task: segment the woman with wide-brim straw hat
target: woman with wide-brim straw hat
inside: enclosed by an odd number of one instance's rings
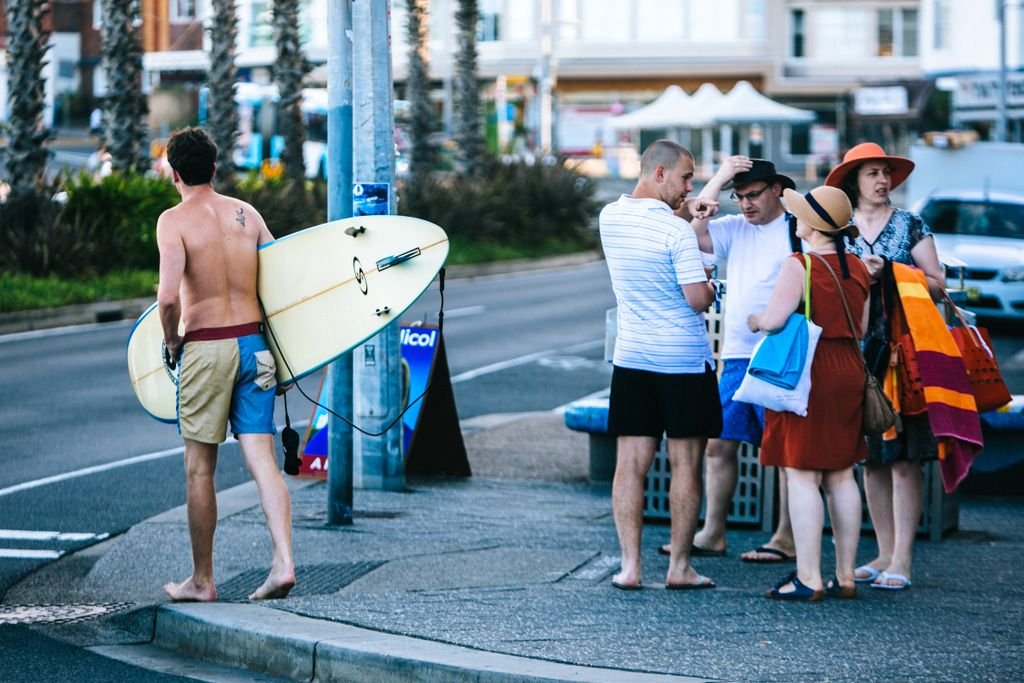
[[[864,341],[865,356],[876,375],[881,376],[888,364],[890,331],[877,283],[882,273],[885,260],[917,267],[924,271],[933,298],[939,299],[945,284],[944,270],[939,261],[931,231],[918,214],[891,206],[890,193],[910,175],[915,165],[910,159],[889,155],[876,143],[862,143],[852,148],[826,178],[826,184],[843,189],[854,208],[853,219],[861,233],[849,250],[864,259],[874,284],[868,333]],[[880,437],[868,437],[869,454],[865,469],[865,492],[878,546],[877,557],[857,569],[857,581],[879,589],[903,590],[911,586],[912,547],[922,508],[923,472],[921,462],[937,458],[937,446],[926,415],[902,416],[903,431],[896,440],[885,441]]]
[[[846,243],[857,231],[850,222],[852,208],[846,195],[836,188],[821,186],[803,195],[788,188],[783,194],[786,207],[797,219],[796,233],[810,248],[810,292],[805,291],[807,271],[803,254],[794,254],[784,260],[771,298],[764,311],[751,315],[746,323],[752,332],[780,329],[791,314],[804,310],[801,302],[809,296],[812,321],[823,328],[811,365],[811,385],[806,416],[767,410],[760,452],[760,464],[784,467],[787,475],[788,504],[796,549],[796,571],[781,579],[767,594],[777,600],[817,601],[825,594],[846,598],[856,596],[854,570],[861,520],[861,498],[852,468],[868,454],[862,428],[864,383],[863,366],[856,343],[867,323],[869,274],[863,261],[846,255]],[[824,488],[835,539],[837,569],[831,581],[822,581],[821,550],[824,509],[818,488]],[[852,330],[842,300],[846,299],[854,323]],[[829,270],[836,273],[841,290]]]

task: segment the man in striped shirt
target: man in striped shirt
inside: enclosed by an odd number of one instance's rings
[[[671,512],[671,550],[666,586],[672,589],[711,588],[715,582],[697,573],[688,562],[701,500],[700,468],[707,437],[717,437],[721,429],[721,411],[711,349],[702,313],[715,300],[692,227],[673,213],[685,203],[691,216],[704,219],[718,208],[715,200],[685,199],[693,187],[694,162],[691,152],[672,141],[660,140],[651,144],[642,155],[640,177],[633,192],[606,206],[600,217],[601,238],[618,306],[618,327],[611,387],[609,431],[617,436],[617,463],[612,492],[612,507],[621,549],[621,572],[612,578],[615,588],[640,589],[642,577],[640,554],[643,506],[643,483],[662,435],[668,437],[668,455],[673,474],[669,496]]]

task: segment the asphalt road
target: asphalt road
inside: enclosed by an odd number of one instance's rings
[[[184,503],[181,443],[175,427],[154,421],[140,409],[129,386],[123,351],[131,323],[126,322],[0,337],[0,444],[0,595],[18,578],[63,554],[127,530],[138,521]],[[603,361],[604,311],[614,304],[603,262],[574,268],[447,282],[445,338],[461,418],[497,412],[548,410],[608,386],[608,366]],[[229,443],[221,449],[217,485],[220,490],[249,480],[237,444]],[[434,286],[403,318],[435,320],[440,299]],[[292,422],[302,422],[312,414],[312,406],[296,392],[288,394]],[[302,381],[308,394],[316,393],[317,376]],[[278,424],[285,423],[279,398]]]

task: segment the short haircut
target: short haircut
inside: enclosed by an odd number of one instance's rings
[[[217,146],[203,128],[187,127],[172,134],[167,144],[166,151],[168,163],[186,185],[192,186],[210,183],[213,178],[217,153]]]
[[[685,156],[692,161],[694,156],[688,149],[673,141],[665,139],[660,139],[650,144],[644,152],[641,158],[640,176],[648,176],[653,173],[658,166],[673,169],[680,163],[680,159]]]

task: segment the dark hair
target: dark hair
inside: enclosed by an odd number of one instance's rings
[[[202,128],[194,127],[187,127],[172,134],[167,144],[166,150],[168,163],[186,185],[192,186],[210,183],[213,178],[217,153],[217,146]]]
[[[863,164],[858,164],[850,169],[844,177],[840,185],[840,189],[842,189],[849,199],[852,207],[856,208],[860,196],[858,183],[859,171]]]

